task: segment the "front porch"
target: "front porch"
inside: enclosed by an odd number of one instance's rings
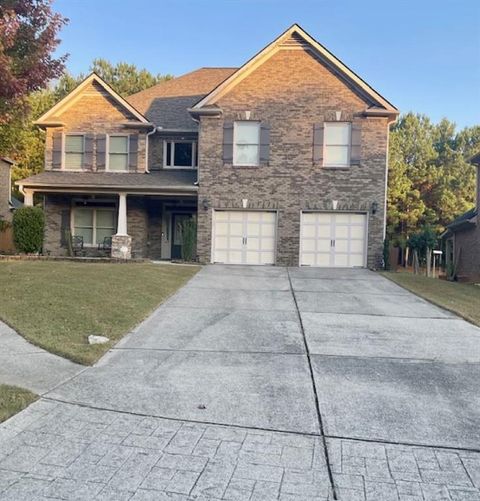
[[[44,207],[46,219],[46,228],[44,244],[44,253],[50,255],[70,255],[73,249],[74,255],[88,257],[110,257],[123,259],[142,258],[161,260],[182,259],[182,223],[185,219],[196,218],[197,206],[196,196],[182,197],[146,195],[141,196],[121,193],[116,196],[80,194],[48,194],[44,196]]]

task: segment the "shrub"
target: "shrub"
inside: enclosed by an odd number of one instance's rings
[[[182,259],[186,261],[193,261],[195,257],[196,242],[197,230],[196,220],[192,217],[193,218],[185,219],[182,223]]]
[[[41,251],[43,242],[45,221],[43,210],[38,207],[25,206],[18,209],[14,212],[13,219],[13,230],[15,246],[18,252],[29,253],[37,253]]]

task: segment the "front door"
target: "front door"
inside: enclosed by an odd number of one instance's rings
[[[182,234],[183,222],[192,218],[192,214],[184,214],[186,213],[178,214],[173,213],[172,216],[172,237],[171,259],[181,259],[182,257],[183,236]]]

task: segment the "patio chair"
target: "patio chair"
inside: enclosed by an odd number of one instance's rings
[[[74,256],[83,256],[84,254],[84,243],[83,236],[75,236],[74,234],[71,238],[72,245],[72,249]]]
[[[103,243],[99,243],[98,246],[98,250],[106,253],[110,253],[112,248],[112,237],[104,237]]]

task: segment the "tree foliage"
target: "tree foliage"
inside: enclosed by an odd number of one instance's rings
[[[475,169],[468,161],[471,156],[480,149],[480,126],[468,127],[457,133],[455,124],[445,119],[434,125],[425,115],[409,113],[400,118],[393,128],[390,139],[389,179],[388,188],[388,232],[394,239],[403,241],[423,227],[428,226],[438,233],[453,219],[473,206],[475,199]]]
[[[18,114],[19,109],[27,111],[25,99],[30,93],[44,88],[52,78],[57,78],[63,73],[66,55],[56,58],[51,56],[59,43],[57,36],[58,32],[67,20],[59,14],[52,11],[51,6],[51,0],[3,0],[0,4],[0,66],[1,70],[0,87],[0,123],[9,121],[13,109]]]

